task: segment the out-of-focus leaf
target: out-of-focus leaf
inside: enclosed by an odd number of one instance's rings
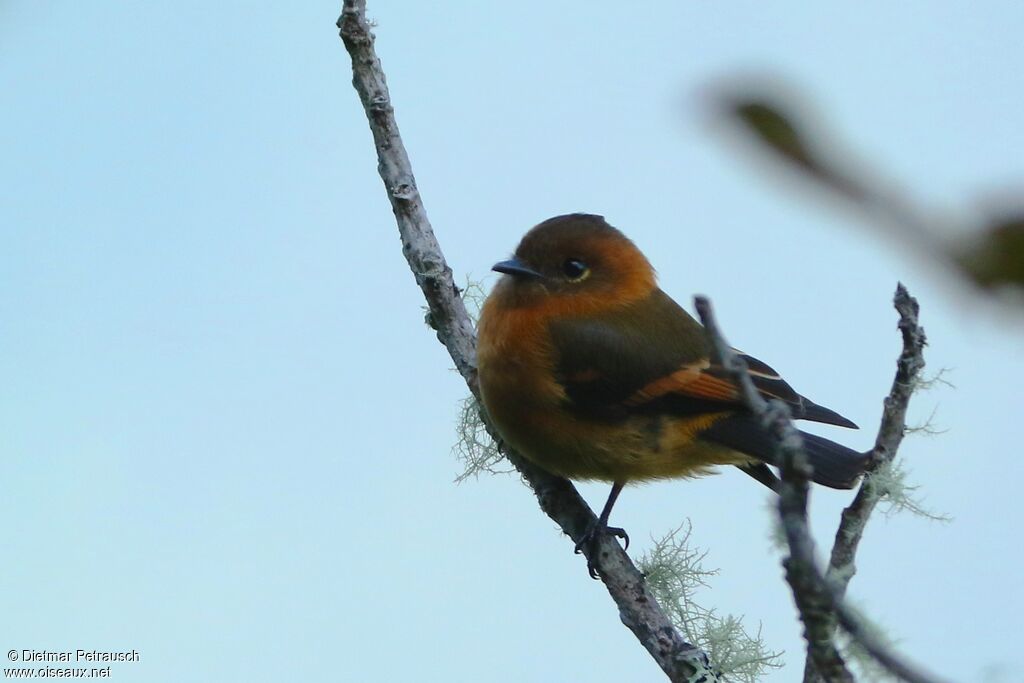
[[[957,254],[956,261],[973,280],[983,287],[991,288],[1006,285],[1016,285],[1024,288],[1024,212],[992,221],[986,229]]]
[[[953,268],[957,275],[987,291],[1012,289],[1024,295],[1024,207],[993,216],[970,232],[973,236],[954,246],[940,235],[948,234],[944,227],[956,226],[956,219],[948,214],[920,205],[891,183],[875,176],[853,158],[840,153],[836,141],[827,128],[816,124],[789,88],[763,81],[730,88],[719,99],[719,109],[770,154],[862,210],[871,222],[896,237],[914,253]]]
[[[849,199],[863,203],[872,201],[866,184],[824,151],[824,147],[800,121],[795,105],[785,106],[777,102],[772,104],[760,97],[740,95],[729,98],[726,110],[747,130],[755,135],[756,139],[781,158]]]
[[[766,145],[789,160],[798,164],[816,173],[820,165],[805,138],[793,123],[792,119],[773,106],[762,101],[752,100],[737,100],[731,104],[734,116],[752,132]]]

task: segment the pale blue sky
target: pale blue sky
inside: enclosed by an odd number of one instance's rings
[[[6,544],[0,576],[0,645],[4,649],[138,649],[141,662],[113,666],[117,681],[660,680],[656,667],[621,625],[606,594],[514,476],[453,485],[456,405],[467,391],[422,319],[422,300],[403,258],[335,21],[339,3],[65,3],[9,0],[0,4],[0,230],[0,472]],[[918,423],[934,410],[943,436],[908,439],[903,451],[929,505],[956,518],[947,526],[904,516],[874,519],[861,552],[852,597],[898,637],[906,653],[955,680],[980,680],[986,667],[1023,681],[1019,534],[1024,324],[963,294],[847,212],[805,195],[775,167],[749,162],[710,123],[698,94],[737,73],[778,73],[811,93],[852,144],[896,181],[938,207],[959,211],[1024,182],[1021,3],[595,3],[371,2],[382,60],[428,211],[454,272],[492,281],[488,271],[532,224],[552,215],[577,210],[604,214],[649,253],[667,291],[687,306],[694,292],[710,294],[731,342],[779,368],[800,391],[861,423],[862,432],[822,431],[860,449],[870,445],[899,345],[890,297],[898,278],[922,301],[930,368],[949,367],[954,385],[917,396],[911,412]],[[716,477],[626,490],[615,512],[638,550],[688,517],[718,576],[700,601],[747,618],[792,665],[771,681],[794,681],[804,658],[799,629],[769,534],[768,494],[736,471]],[[813,499],[813,526],[826,544],[849,494],[821,490]],[[587,484],[582,493],[599,506],[606,487]]]

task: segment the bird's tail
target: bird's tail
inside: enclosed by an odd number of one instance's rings
[[[824,438],[801,430],[805,450],[813,470],[813,481],[834,489],[851,489],[863,473],[868,459],[868,454],[859,452]]]
[[[863,473],[868,461],[868,453],[861,453],[819,436],[800,430],[804,445],[804,450],[813,469],[813,479],[816,483],[835,489],[851,489]],[[775,440],[765,431],[754,417],[747,415],[736,415],[717,422],[701,433],[700,438],[722,445],[771,465],[779,466],[775,452]],[[740,467],[746,472],[771,488],[776,489],[775,482],[769,483],[767,468],[756,464]]]

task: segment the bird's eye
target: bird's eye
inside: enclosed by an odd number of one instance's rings
[[[590,271],[586,264],[578,259],[570,258],[565,261],[562,266],[563,272],[570,281],[578,281],[582,280],[588,276]]]

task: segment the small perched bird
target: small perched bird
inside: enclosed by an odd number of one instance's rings
[[[711,360],[710,345],[702,326],[657,286],[654,270],[640,249],[598,215],[569,214],[544,221],[525,234],[513,257],[492,267],[503,274],[484,304],[478,326],[478,370],[483,403],[504,441],[543,469],[571,479],[612,481],[613,487],[597,523],[577,546],[577,551],[607,532],[629,541],[623,530],[606,526],[613,504],[625,484],[653,479],[701,476],[717,465],[734,465],[771,488],[776,489],[774,442],[744,406],[726,371]],[[867,455],[803,431],[804,448],[814,471],[813,481],[834,488],[851,488],[863,471]],[[856,424],[798,394],[768,365],[740,352],[761,395],[786,401],[794,418],[854,428]]]

